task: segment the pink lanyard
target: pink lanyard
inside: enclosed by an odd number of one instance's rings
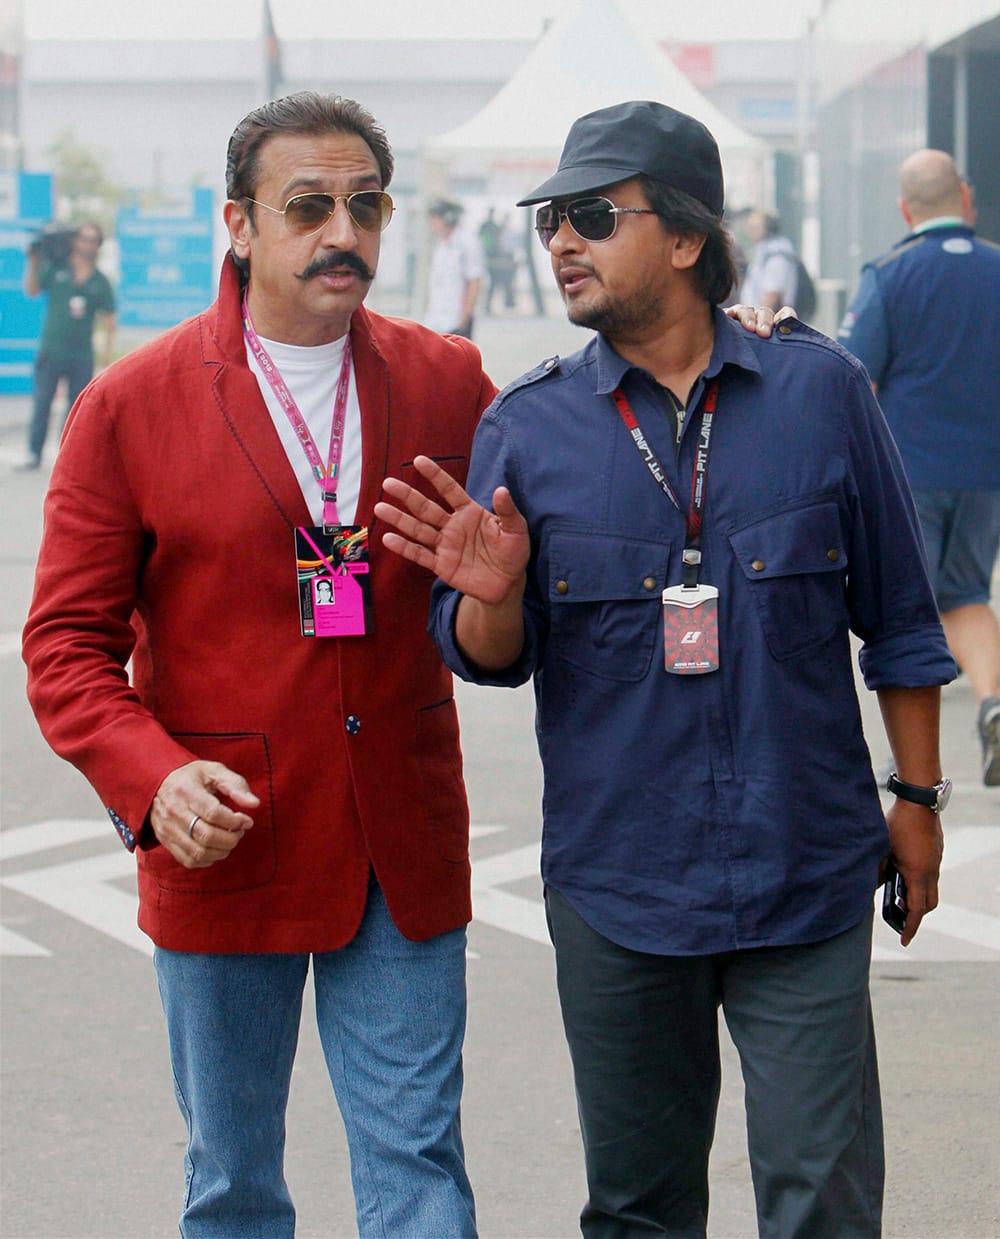
[[[337,494],[336,489],[343,446],[343,437],[351,368],[351,344],[349,331],[345,338],[343,356],[336,392],[329,450],[325,465],[316,444],[314,438],[294,398],[253,327],[248,308],[247,295],[244,290],[242,306],[245,337],[257,362],[284,410],[320,486],[323,499],[323,523],[325,532],[340,524],[337,508]]]

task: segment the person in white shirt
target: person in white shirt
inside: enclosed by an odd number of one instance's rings
[[[424,318],[425,324],[439,333],[456,335],[471,339],[476,306],[484,274],[482,258],[478,243],[459,228],[462,211],[460,204],[441,198],[429,207],[429,219],[436,237],[430,270],[428,303]]]
[[[739,301],[776,309],[784,304],[795,305],[798,288],[798,270],[794,247],[789,239],[779,234],[777,219],[758,209],[750,213],[746,222],[746,235],[754,246],[740,291]]]

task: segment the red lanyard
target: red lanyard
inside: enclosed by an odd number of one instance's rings
[[[257,362],[267,379],[276,397],[284,410],[320,486],[323,499],[323,526],[327,531],[340,524],[336,503],[337,497],[336,489],[341,459],[351,367],[351,345],[349,332],[345,337],[343,355],[336,392],[330,442],[326,463],[324,463],[313,436],[294,398],[253,327],[249,312],[246,291],[244,291],[242,306],[245,337]]]
[[[701,561],[700,542],[707,484],[709,459],[713,425],[717,407],[719,381],[717,377],[708,384],[703,405],[701,423],[692,474],[691,501],[687,514],[682,507],[661,464],[646,439],[633,410],[620,386],[611,394],[617,409],[651,475],[680,513],[685,516],[686,538],[683,556],[684,586],[689,587],[697,586]]]

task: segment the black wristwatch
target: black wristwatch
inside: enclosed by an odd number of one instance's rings
[[[931,787],[916,785],[902,781],[892,772],[886,781],[886,790],[904,800],[924,806],[936,813],[941,813],[946,808],[952,792],[952,781],[945,777],[937,784]]]

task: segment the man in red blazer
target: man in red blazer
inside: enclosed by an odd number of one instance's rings
[[[362,304],[377,266],[381,230],[391,219],[392,151],[372,116],[353,101],[305,93],[266,104],[242,120],[229,144],[225,216],[231,240],[216,304],[105,371],[76,403],[51,479],[35,591],[24,640],[30,699],[47,740],[90,779],[139,869],[139,925],[152,937],[179,1099],[189,1130],[181,1231],[185,1236],[292,1235],[295,1212],[282,1174],[285,1112],[306,973],[312,958],[320,1034],[349,1140],[359,1230],[362,1235],[474,1235],[474,1202],[464,1167],[459,1117],[465,1008],[465,927],[471,915],[467,808],[452,683],[426,630],[431,574],[387,552],[369,532],[384,476],[416,477],[412,458],[427,451],[464,482],[473,429],[495,392],[471,343],[368,312]],[[233,600],[233,575],[248,586]],[[346,589],[367,605],[348,606]]]

